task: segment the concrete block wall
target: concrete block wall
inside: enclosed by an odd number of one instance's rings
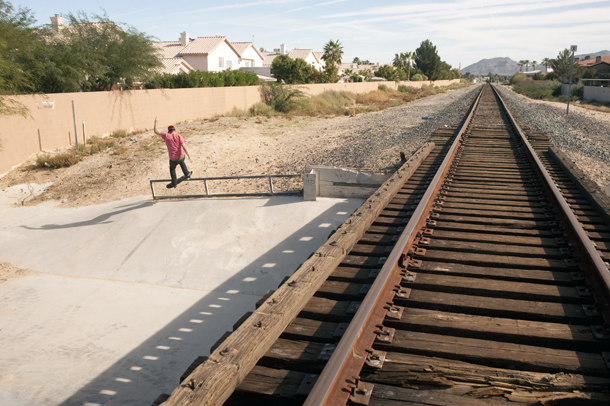
[[[584,86],[583,98],[588,101],[606,102],[610,102],[610,88],[608,87],[588,86]]]
[[[388,179],[390,175],[352,169],[345,169],[333,167],[317,166],[312,166],[307,169],[303,178],[304,191],[303,192],[304,200],[313,201],[318,197],[351,198],[367,198],[378,189],[380,185]]]
[[[0,117],[0,176],[27,160],[32,154],[68,146],[74,143],[74,126],[72,112],[72,101],[74,101],[78,137],[82,140],[82,122],[85,121],[87,136],[102,136],[117,130],[128,130],[149,129],[153,127],[154,117],[158,115],[161,127],[185,121],[211,117],[225,114],[234,108],[247,109],[260,100],[259,86],[235,87],[97,92],[67,93],[12,97],[29,108],[29,118],[18,116]],[[306,93],[313,95],[329,90],[342,90],[358,93],[365,93],[378,89],[379,83],[363,82],[357,83],[315,84],[304,86]],[[408,86],[419,87],[430,84],[430,82],[402,82]],[[432,82],[437,86],[445,86],[460,80]],[[398,85],[394,82],[382,82],[389,87],[396,89]]]

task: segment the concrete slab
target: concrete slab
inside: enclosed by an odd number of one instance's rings
[[[0,260],[38,272],[0,285],[0,405],[148,405],[162,392],[171,391],[186,368],[198,355],[208,355],[210,347],[242,314],[253,309],[257,300],[295,270],[361,203],[361,199],[319,199],[315,202],[304,202],[297,196],[231,200],[200,200],[151,203],[140,197],[103,205],[72,209],[58,209],[49,204],[36,207],[0,208]]]

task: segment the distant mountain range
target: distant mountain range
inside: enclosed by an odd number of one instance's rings
[[[481,75],[485,76],[489,73],[501,75],[512,75],[520,70],[518,63],[508,57],[495,57],[497,58],[485,59],[461,69],[462,74],[469,72],[474,75]],[[576,55],[574,56],[577,57],[581,59],[581,60],[587,56],[594,58],[597,56],[610,56],[610,51],[606,50],[596,52]],[[540,69],[540,65],[536,66]],[[532,69],[530,65],[530,70]]]
[[[507,75],[512,75],[520,69],[518,63],[507,57],[495,57],[497,58],[485,59],[461,69],[462,74],[469,72],[474,75],[487,75],[490,71],[492,74]]]
[[[598,56],[610,56],[610,51],[606,50],[602,50],[594,53],[580,54],[575,55],[576,58],[580,58],[582,60],[587,56],[591,57],[589,58],[594,58]]]

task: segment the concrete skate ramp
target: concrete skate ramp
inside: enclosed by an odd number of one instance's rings
[[[360,199],[320,199],[316,202],[304,202],[296,196],[231,200],[149,202],[139,197],[108,204],[75,209],[59,209],[49,205],[34,207],[0,208],[0,260],[36,271],[0,284],[0,405],[149,405],[160,393],[172,391],[187,366],[199,355],[208,355],[210,346],[247,311],[253,310],[256,301],[298,268],[361,203]]]

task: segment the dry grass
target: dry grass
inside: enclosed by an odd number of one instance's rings
[[[602,112],[606,113],[610,113],[610,103],[605,102],[601,103],[593,102],[582,102],[582,100],[579,104],[575,104],[576,106],[584,108],[590,110]]]
[[[61,152],[53,155],[49,154],[45,154],[41,155],[36,158],[36,166],[42,168],[46,167],[54,169],[71,166],[77,163],[82,159],[82,155],[78,153],[73,149],[67,151]]]
[[[248,112],[235,108],[229,113],[225,114],[226,117],[243,117],[247,116],[256,117],[264,116],[268,117],[278,115],[288,119],[298,116],[323,117],[334,116],[353,116],[357,114],[383,110],[387,108],[396,107],[421,98],[468,86],[468,83],[460,83],[440,88],[435,86],[423,86],[419,88],[403,85],[399,85],[397,90],[391,89],[385,84],[379,84],[378,90],[367,93],[359,94],[343,91],[328,91],[321,94],[296,100],[293,108],[286,113],[282,113],[275,110],[269,105],[263,102],[257,103],[250,108]]]

